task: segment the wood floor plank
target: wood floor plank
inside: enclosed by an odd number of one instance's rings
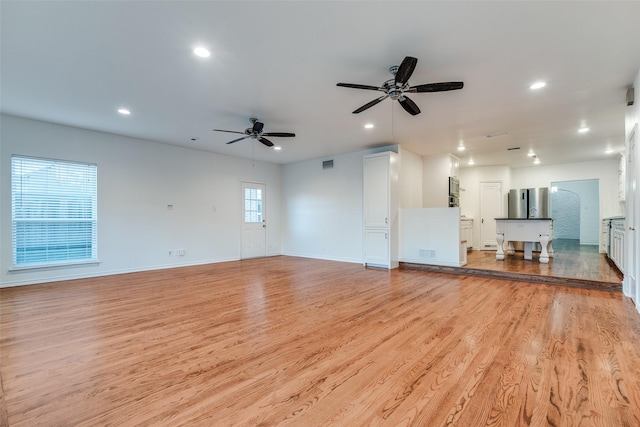
[[[222,425],[304,425],[521,426],[640,425],[640,314],[622,293],[401,269],[392,271],[364,268],[360,265],[290,257],[276,257],[13,288],[0,289],[0,376],[2,407],[6,407],[5,426],[99,425],[201,426]]]

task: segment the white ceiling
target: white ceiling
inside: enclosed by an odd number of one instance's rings
[[[447,1],[443,2],[370,2],[266,1],[250,2],[44,1],[1,1],[1,108],[3,113],[201,149],[224,154],[280,163],[327,157],[394,142],[419,155],[455,153],[465,165],[470,155],[477,165],[509,164],[514,167],[531,166],[527,151],[534,150],[544,165],[606,158],[605,150],[609,145],[620,153],[624,146],[625,95],[640,67],[640,2],[526,2]],[[391,77],[387,68],[399,64],[406,55],[419,58],[410,85],[444,81],[465,81],[462,91],[410,94],[423,113],[412,117],[390,98],[359,115],[350,112],[380,95],[376,92],[336,87],[338,81],[378,86]],[[296,138],[271,138],[284,149],[276,152],[248,139],[228,146],[234,135],[211,131],[215,128],[245,130],[252,116],[265,122],[265,132],[296,132]],[[204,60],[191,52],[198,45],[210,48],[212,56]],[[533,92],[528,86],[538,79],[548,82],[545,89]],[[117,114],[116,109],[125,106],[133,112],[128,118]],[[504,130],[509,134],[489,139],[485,135]],[[461,140],[467,149],[462,155],[455,151]],[[583,124],[592,130],[585,135],[576,132]],[[376,126],[370,131],[362,127],[368,121]]]

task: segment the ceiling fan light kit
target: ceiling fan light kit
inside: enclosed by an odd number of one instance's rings
[[[337,86],[344,87],[367,90],[372,90],[384,92],[384,95],[381,96],[353,111],[353,114],[357,114],[370,108],[387,98],[398,101],[405,111],[414,116],[421,112],[416,103],[404,94],[407,93],[437,92],[463,89],[464,82],[449,82],[431,83],[412,86],[407,82],[413,73],[417,64],[417,58],[406,56],[399,66],[393,66],[389,68],[389,72],[395,77],[386,81],[379,87],[367,85],[347,83],[337,83]]]

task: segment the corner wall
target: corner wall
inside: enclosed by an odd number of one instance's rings
[[[0,245],[0,286],[9,286],[215,262],[240,259],[241,245],[241,220],[240,181],[264,182],[267,187],[267,254],[274,255],[280,254],[281,202],[281,166],[272,164],[256,162],[254,168],[251,161],[187,148],[10,116],[1,115],[0,177],[0,227],[2,239]],[[12,154],[95,163],[98,168],[98,265],[11,272],[11,210],[10,163]],[[185,256],[168,255],[169,250],[185,249]],[[166,209],[169,204],[174,205],[172,210]]]

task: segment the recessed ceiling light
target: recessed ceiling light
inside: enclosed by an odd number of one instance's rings
[[[199,137],[191,137],[190,139],[191,141],[195,141],[199,140]]]
[[[535,90],[540,89],[546,86],[546,82],[540,81],[539,81],[530,85],[530,89]]]
[[[589,131],[591,129],[587,127],[582,127],[578,129],[578,132],[581,133],[585,133]]]
[[[473,159],[469,159],[468,164],[469,165],[474,165],[475,163]]]
[[[611,148],[607,148],[605,152],[605,154],[610,154],[614,153],[614,150]]]
[[[198,47],[193,50],[193,51],[195,55],[205,58],[210,56],[210,54],[209,50],[203,47]]]
[[[374,128],[374,125],[372,123],[368,123],[364,125],[364,128],[369,129],[370,129]]]
[[[278,151],[282,149],[282,147],[280,146],[274,146],[273,149]]]
[[[528,152],[527,156],[530,157],[534,157],[537,155],[533,152],[531,151],[529,152]]]
[[[540,159],[536,158],[535,159],[533,163],[536,164],[540,164]]]
[[[462,146],[458,146],[457,149],[457,150],[463,152],[461,151],[465,151],[466,147],[461,145]]]
[[[123,108],[121,108],[117,110],[118,112],[119,113],[123,115],[130,115],[131,113],[131,111],[127,109]]]

